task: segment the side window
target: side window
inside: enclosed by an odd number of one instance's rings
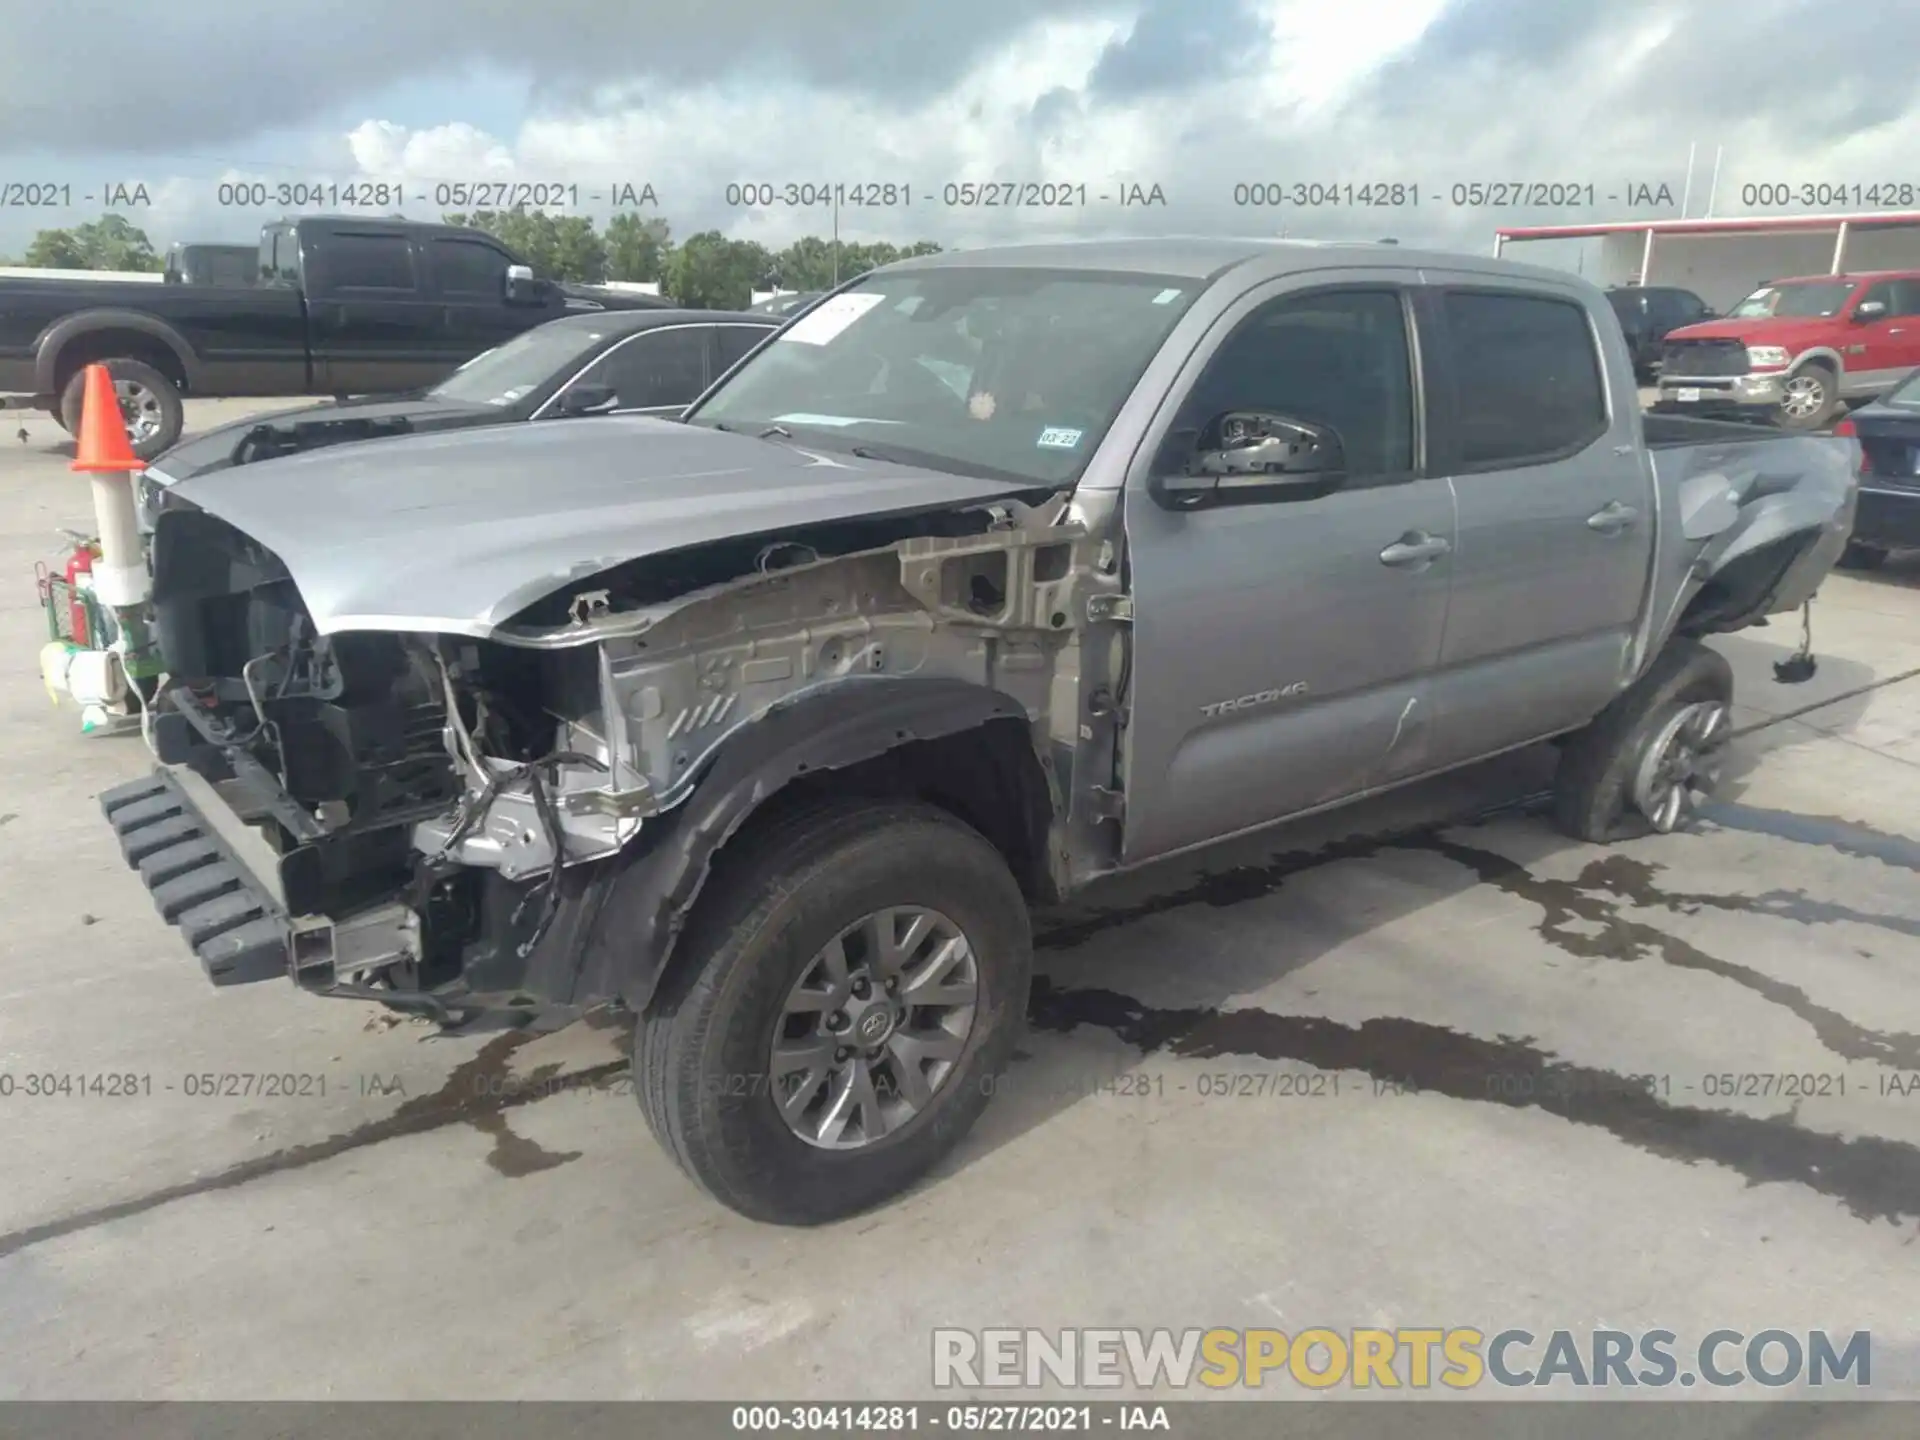
[[[503,298],[508,260],[502,252],[482,242],[459,239],[435,238],[432,243],[433,269],[440,294],[481,297],[497,300]]]
[[[736,324],[716,326],[718,351],[716,375],[729,368],[757,345],[776,328]]]
[[[1877,317],[1883,319],[1900,313],[1895,282],[1883,282],[1870,285],[1860,296],[1855,307],[1876,302],[1887,306],[1887,316]]]
[[[400,235],[341,232],[327,236],[321,243],[329,279],[335,288],[413,291],[418,288],[411,245],[406,237]]]
[[[1889,313],[1893,316],[1913,316],[1920,315],[1920,279],[1904,279],[1892,282],[1893,298]]]
[[[1202,427],[1226,410],[1266,411],[1332,429],[1342,444],[1349,476],[1355,479],[1405,474],[1413,469],[1414,427],[1410,353],[1400,293],[1385,289],[1329,291],[1285,297],[1263,305],[1242,321],[1208,364],[1182,409],[1181,426]]]
[[[262,281],[272,283],[297,284],[301,280],[298,235],[291,226],[272,227],[263,234],[259,255],[260,277]]]
[[[627,341],[594,365],[580,383],[611,386],[617,397],[617,408],[626,409],[689,405],[706,387],[706,327],[688,326],[645,332]]]
[[[1585,310],[1578,304],[1558,299],[1511,293],[1448,291],[1441,302],[1452,343],[1451,361],[1457,397],[1454,422],[1462,467],[1521,466],[1567,456],[1592,443],[1608,429],[1605,380]]]
[[[222,251],[214,253],[210,258],[211,279],[216,285],[244,287],[252,283],[254,263],[252,256],[244,252],[236,254]]]

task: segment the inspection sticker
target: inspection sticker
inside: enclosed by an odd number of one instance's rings
[[[827,344],[873,307],[885,301],[885,295],[868,292],[853,292],[836,296],[821,303],[781,332],[779,339],[790,342],[817,345]]]
[[[1056,427],[1049,427],[1042,430],[1037,442],[1037,447],[1048,448],[1073,449],[1078,447],[1084,432],[1079,429]]]
[[[1167,304],[1179,298],[1184,292],[1178,288],[1169,288],[1158,293],[1152,303],[1159,305]]]

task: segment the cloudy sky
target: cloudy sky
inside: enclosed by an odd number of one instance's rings
[[[97,218],[106,185],[144,183],[153,203],[126,212],[155,239],[250,240],[282,208],[222,205],[220,186],[402,181],[408,214],[433,219],[439,186],[477,181],[579,186],[581,210],[605,215],[611,185],[651,185],[676,235],[712,227],[775,244],[830,228],[826,210],[729,206],[728,184],[904,182],[907,208],[842,212],[843,235],[966,245],[1070,233],[1223,233],[1430,241],[1484,251],[1496,224],[1679,215],[1691,144],[1699,144],[1690,211],[1703,213],[1715,149],[1725,149],[1714,214],[1739,213],[1745,184],[1920,182],[1920,5],[1904,0],[1818,5],[1801,0],[1317,0],[638,0],[462,1],[174,0],[137,26],[105,0],[10,6],[0,46],[0,253],[19,253],[37,229]],[[1236,207],[1236,184],[1414,184],[1418,207],[1387,209]],[[978,210],[941,204],[948,182],[1033,180],[1087,186],[1089,204],[1064,210]],[[1596,186],[1596,203],[1558,212],[1481,210],[1448,203],[1455,183],[1514,180]],[[24,208],[20,185],[68,185],[72,208]],[[1626,203],[1631,184],[1667,185],[1675,203],[1651,209]],[[1136,185],[1167,200],[1144,210],[1097,198]]]

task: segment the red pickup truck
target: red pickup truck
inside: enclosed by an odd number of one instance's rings
[[[1920,365],[1920,270],[1777,279],[1757,291],[1722,318],[1670,331],[1661,360],[1659,410],[1709,414],[1734,412],[1767,416],[1786,429],[1812,430],[1827,424],[1844,404],[1869,401],[1886,393]]]

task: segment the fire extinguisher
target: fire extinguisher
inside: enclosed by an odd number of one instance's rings
[[[82,648],[92,648],[93,642],[88,621],[87,593],[91,588],[91,574],[93,550],[90,540],[77,544],[67,559],[63,573],[68,587],[69,620],[74,644]]]

